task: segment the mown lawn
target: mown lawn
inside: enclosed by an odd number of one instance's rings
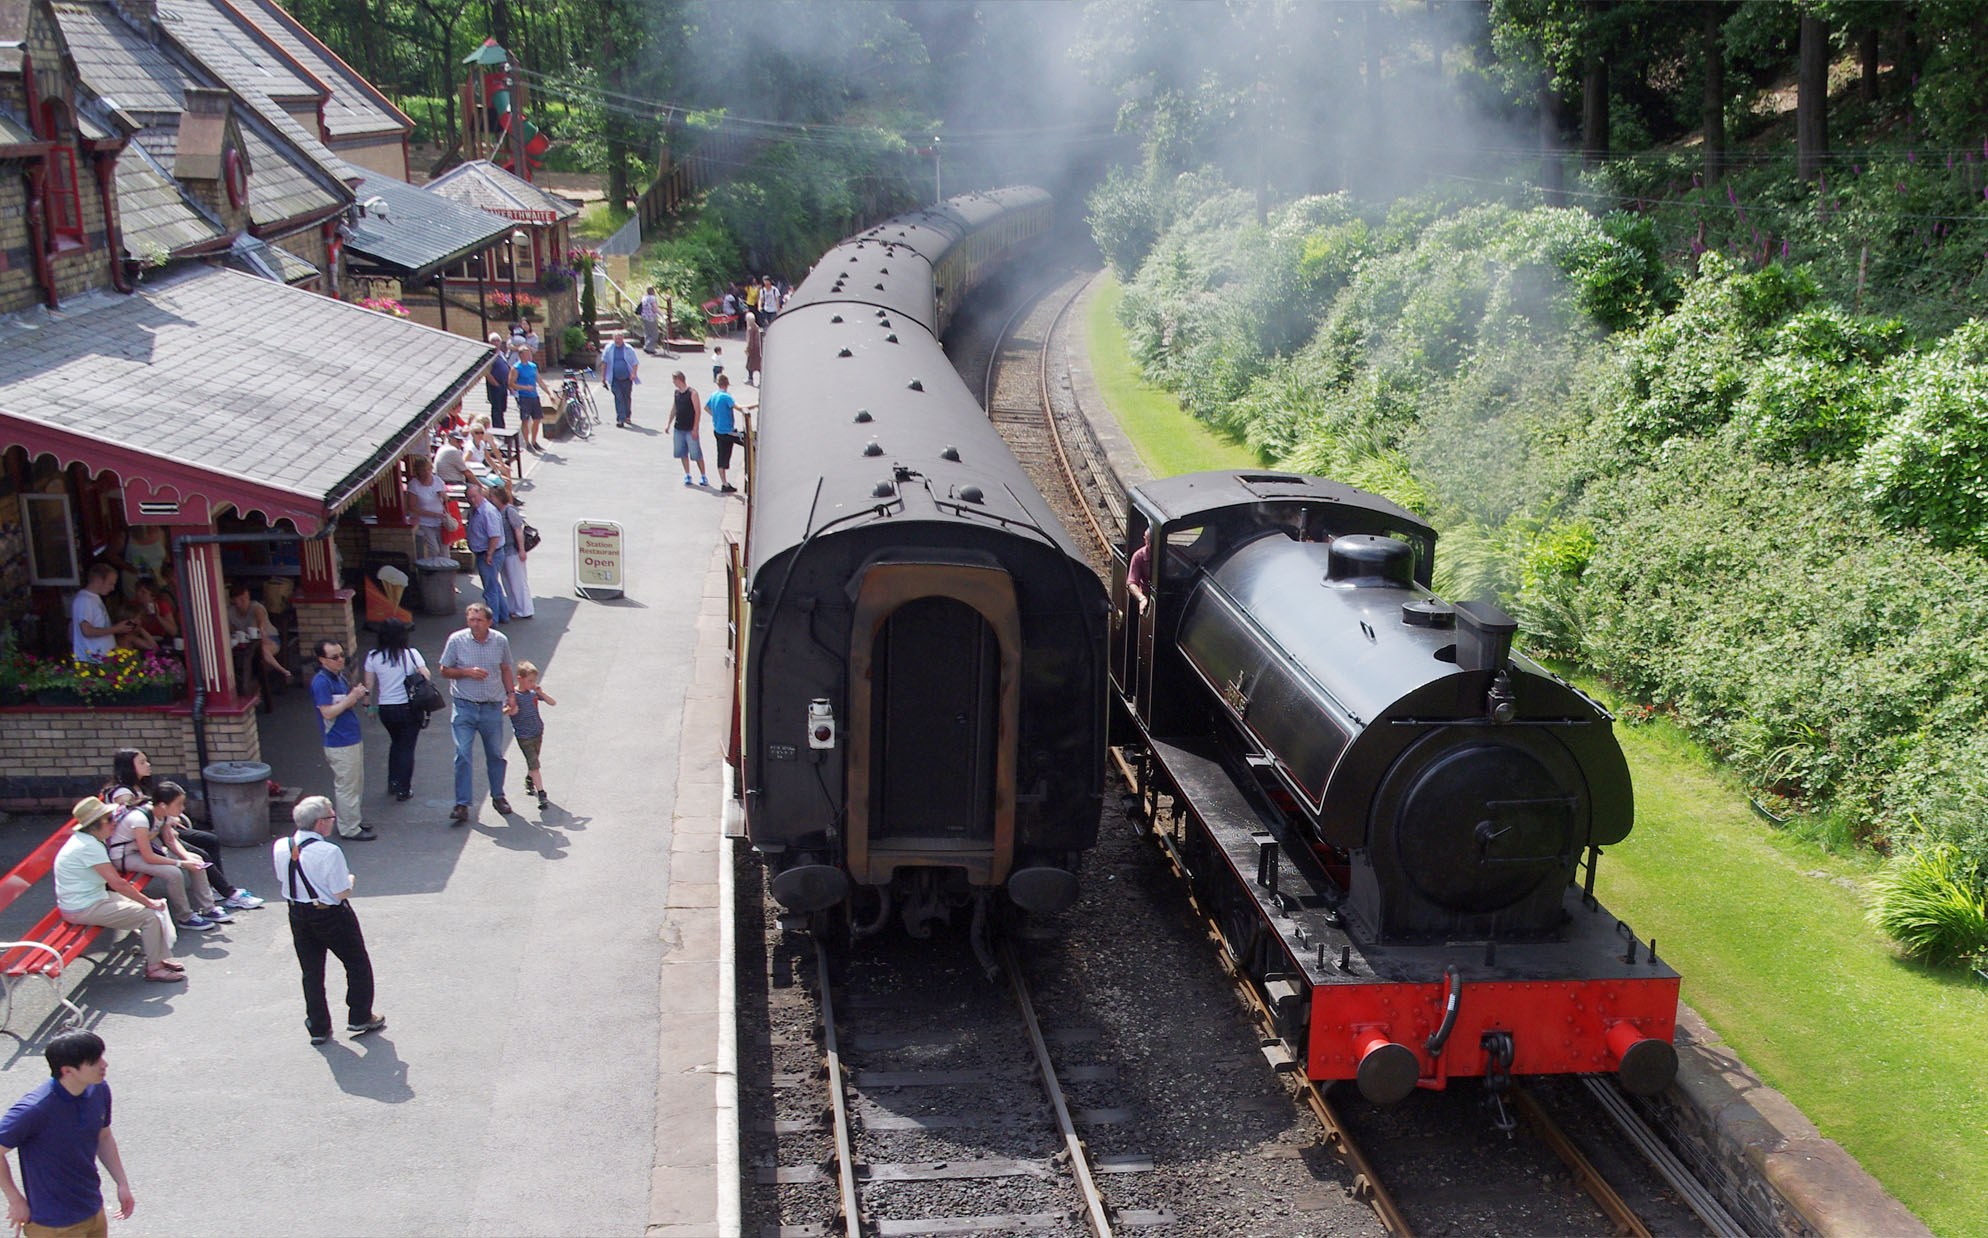
[[[1090,354],[1096,380],[1108,404],[1149,469],[1159,478],[1205,469],[1258,466],[1264,463],[1254,451],[1187,414],[1171,394],[1144,381],[1127,349],[1115,312],[1123,296],[1121,284],[1108,272],[1101,277],[1098,293],[1093,299],[1086,325]]]
[[[1660,720],[1638,726],[1618,725],[1637,793],[1638,827],[1623,845],[1608,850],[1597,889],[1609,906],[1684,974],[1683,996],[1767,1082],[1785,1094],[1939,1234],[1982,1233],[1988,1212],[1988,1087],[1981,1057],[1988,1023],[1988,986],[1970,974],[1943,974],[1900,961],[1884,937],[1865,923],[1863,887],[1875,869],[1871,860],[1838,858],[1776,830],[1752,813],[1743,794],[1721,778],[1709,759],[1673,726]],[[1115,319],[1121,289],[1107,276],[1088,319],[1091,360],[1107,403],[1156,475],[1259,464],[1253,453],[1188,416],[1171,396],[1141,381]]]
[[[1638,800],[1637,829],[1606,856],[1597,888],[1603,899],[1684,974],[1684,996],[1747,1062],[1940,1234],[1980,1233],[1988,1210],[1988,1088],[1983,1088],[1982,1033],[1988,1026],[1988,987],[1969,973],[1940,973],[1899,960],[1884,937],[1864,921],[1864,888],[1873,864],[1837,858],[1778,832],[1751,813],[1744,797],[1720,778],[1703,753],[1668,723],[1618,728],[1631,764]]]

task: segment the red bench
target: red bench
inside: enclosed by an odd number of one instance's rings
[[[62,918],[58,909],[53,908],[18,941],[0,942],[0,1026],[4,1028],[11,1014],[15,983],[25,976],[37,975],[48,981],[57,1000],[71,1011],[75,1020],[82,1020],[83,1010],[61,994],[59,979],[66,967],[82,954],[104,930],[101,926],[71,924]],[[11,906],[22,894],[50,874],[57,854],[74,830],[66,823],[0,879],[0,912]],[[151,879],[142,874],[128,878],[133,886],[142,891]]]

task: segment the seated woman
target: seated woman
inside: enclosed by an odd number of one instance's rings
[[[471,425],[470,436],[464,448],[465,461],[470,473],[487,479],[494,478],[510,479],[509,467],[502,451],[491,436],[488,422],[479,417]]]
[[[215,833],[194,828],[185,816],[187,801],[186,791],[175,782],[165,781],[158,784],[156,797],[148,809],[163,844],[162,852],[170,855],[189,856],[206,864],[204,876],[217,899],[218,918],[213,911],[205,913],[207,919],[226,921],[228,909],[256,909],[265,906],[265,900],[228,881],[223,870],[220,841]]]
[[[137,613],[138,626],[162,645],[181,636],[181,631],[176,606],[170,594],[163,590],[153,578],[141,576],[134,590],[133,604]]]
[[[52,870],[57,909],[67,923],[138,931],[146,960],[145,979],[167,983],[184,980],[183,967],[170,957],[164,924],[156,912],[165,908],[165,901],[147,898],[116,870],[109,857],[106,841],[113,827],[114,807],[92,796],[77,803],[72,812],[74,834],[58,851]]]
[[[160,641],[142,627],[143,615],[134,602],[119,599],[109,607],[114,626],[124,626],[124,630],[117,635],[116,642],[118,648],[147,652],[157,651],[160,647]]]
[[[246,641],[260,641],[260,661],[265,669],[280,676],[287,684],[293,677],[277,660],[280,643],[269,613],[261,602],[253,600],[246,582],[236,581],[229,584],[227,613],[231,635],[237,645]]]
[[[113,824],[105,843],[112,862],[125,874],[147,873],[162,885],[176,924],[183,930],[210,931],[233,918],[219,903],[206,876],[207,863],[168,843],[152,812],[157,805],[135,800],[113,804]],[[126,799],[121,788],[116,799]]]

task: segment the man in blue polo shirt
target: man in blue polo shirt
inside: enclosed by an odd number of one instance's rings
[[[320,640],[314,649],[320,668],[311,683],[311,695],[320,715],[325,757],[332,773],[341,838],[370,842],[378,835],[363,823],[364,765],[362,736],[357,709],[364,704],[369,690],[363,682],[348,689],[344,678],[348,656],[341,641]]]
[[[136,1206],[111,1125],[111,1093],[107,1083],[103,1040],[91,1032],[73,1031],[52,1038],[45,1051],[52,1077],[27,1094],[0,1119],[0,1190],[4,1190],[9,1221],[33,1238],[104,1238],[109,1232],[96,1161],[100,1160],[116,1183],[120,1221],[131,1216]],[[17,1184],[3,1152],[19,1150],[22,1186]]]

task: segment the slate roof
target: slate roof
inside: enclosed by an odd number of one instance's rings
[[[142,144],[133,143],[120,153],[116,166],[119,219],[126,252],[144,260],[161,251],[168,253],[223,237],[221,225],[184,194],[175,180],[154,160]]]
[[[354,71],[273,0],[211,0],[215,3],[227,3],[331,91],[323,110],[324,126],[334,139],[365,134],[391,134],[397,136],[412,133],[413,122],[359,74]]]
[[[580,209],[575,203],[543,190],[486,160],[478,160],[461,164],[429,182],[426,188],[468,206],[510,218],[543,224],[565,219],[577,214]]]
[[[328,95],[328,89],[300,65],[263,37],[257,27],[221,0],[170,0],[158,6],[158,18],[163,27],[238,91],[254,90],[276,101],[316,103]]]
[[[0,110],[0,145],[26,144],[38,141],[36,136],[24,121],[3,110]]]
[[[443,195],[383,175],[368,173],[353,192],[359,202],[379,197],[387,210],[384,219],[370,207],[354,228],[346,249],[415,277],[427,275],[508,234],[515,225],[511,220],[462,205]]]
[[[321,272],[310,262],[280,247],[246,235],[236,237],[230,247],[226,263],[230,268],[268,280],[288,284],[297,284],[321,277]]]
[[[251,219],[260,225],[331,211],[350,200],[339,177],[343,162],[259,89],[240,88],[200,55],[202,46],[240,72],[239,58],[225,51],[226,38],[204,13],[200,0],[184,0],[175,18],[161,12],[160,27],[171,40],[182,40],[195,62],[186,62],[168,48],[151,44],[101,0],[64,0],[53,8],[86,85],[94,94],[146,124],[137,139],[164,169],[171,169],[177,150],[177,128],[187,86],[228,86],[237,98],[236,116],[250,164],[249,201]]]
[[[61,315],[32,310],[0,318],[0,424],[9,440],[86,461],[94,444],[159,461],[161,474],[196,470],[213,481],[206,491],[217,501],[251,503],[240,495],[265,495],[254,507],[295,519],[306,533],[352,499],[446,407],[477,381],[490,356],[486,345],[309,292],[226,270],[197,265],[129,295],[100,291],[68,300]]]

